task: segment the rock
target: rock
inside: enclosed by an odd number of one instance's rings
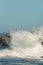
[[[10,39],[11,41],[11,36],[7,34],[3,36],[0,38],[0,46],[4,46],[9,45]]]
[[[43,46],[43,41],[41,43]]]

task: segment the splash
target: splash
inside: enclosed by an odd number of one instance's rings
[[[41,58],[39,57],[43,56],[43,45],[41,43],[43,40],[43,28],[39,28],[37,29],[33,32],[25,31],[21,31],[11,32],[10,34],[12,38],[11,40],[10,47],[12,49],[6,49],[0,50],[0,57],[5,57],[10,56],[11,57],[15,57],[28,58]]]

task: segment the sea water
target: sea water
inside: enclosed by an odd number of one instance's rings
[[[4,58],[0,59],[0,65],[43,65],[43,62],[39,61],[41,60],[34,59],[30,59],[24,58],[26,59],[22,58]]]
[[[22,30],[13,32],[10,33],[11,37],[11,40],[9,44],[10,44],[9,48],[6,48],[0,49],[0,65],[43,65],[43,46],[41,42],[43,42],[43,28],[40,28],[36,29],[32,31],[20,31]]]

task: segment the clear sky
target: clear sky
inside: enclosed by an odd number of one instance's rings
[[[0,32],[8,31],[15,30],[15,29],[17,26],[21,29],[26,30],[32,29],[35,25],[35,27],[40,26],[42,26],[43,24],[43,0],[0,0]]]

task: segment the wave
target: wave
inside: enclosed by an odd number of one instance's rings
[[[0,55],[1,59],[3,57],[11,56],[9,57],[15,57],[28,58],[41,58],[39,57],[43,56],[43,46],[41,42],[43,42],[43,27],[36,29],[33,31],[28,32],[30,31],[20,31],[22,30],[13,32],[10,33],[11,37],[10,48],[12,49],[6,49],[0,50]]]

